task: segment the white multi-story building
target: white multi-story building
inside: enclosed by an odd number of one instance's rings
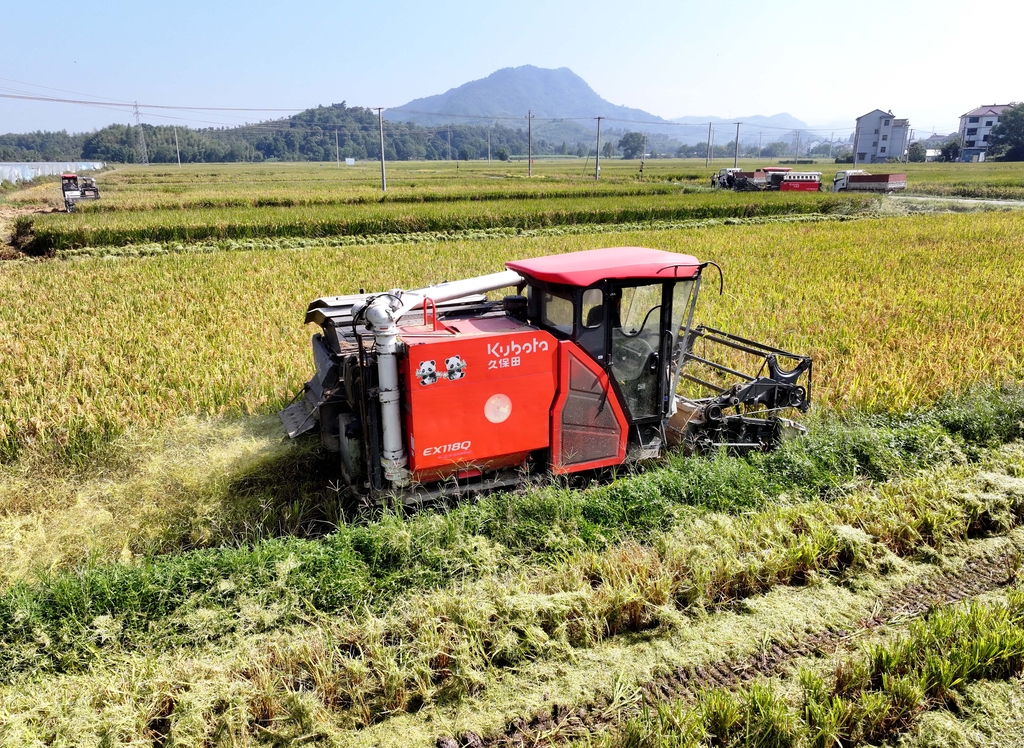
[[[999,121],[1001,115],[1010,105],[984,105],[961,116],[959,132],[961,147],[960,160],[968,162],[975,161],[985,161],[988,152],[991,130]]]
[[[853,147],[855,164],[866,163],[881,163],[891,159],[904,159],[909,143],[909,120],[895,118],[891,111],[887,112],[877,109],[857,118]]]

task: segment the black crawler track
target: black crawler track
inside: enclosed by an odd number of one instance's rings
[[[798,658],[833,654],[858,634],[896,622],[919,616],[940,605],[951,604],[1012,583],[1016,576],[1016,563],[1022,549],[1016,548],[1002,554],[969,559],[957,572],[935,575],[924,581],[891,592],[879,600],[873,614],[845,629],[831,628],[805,635],[797,640],[773,641],[757,653],[743,657],[726,659],[693,668],[679,668],[640,686],[640,699],[632,698],[625,704],[615,704],[604,696],[584,705],[572,707],[557,704],[528,718],[515,718],[503,732],[484,737],[471,732],[456,737],[444,736],[436,740],[437,748],[497,748],[554,745],[602,731],[640,712],[640,702],[650,706],[673,699],[691,700],[702,690],[713,688],[734,688],[759,677],[770,677],[785,671]]]

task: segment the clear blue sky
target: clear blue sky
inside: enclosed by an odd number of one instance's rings
[[[709,1],[663,0],[564,2],[454,0],[444,3],[398,1],[285,3],[254,0],[244,3],[186,0],[170,3],[112,1],[45,3],[4,0],[0,20],[5,47],[0,78],[121,100],[161,104],[254,107],[306,107],[346,100],[350,105],[397,106],[413,98],[441,92],[506,66],[570,67],[606,99],[668,117],[708,114],[726,117],[787,112],[812,124],[846,121],[877,107],[908,117],[918,132],[954,130],[960,114],[981,104],[1024,99],[1019,31],[1024,13],[1008,1],[970,4],[948,1],[833,2],[742,0]],[[44,129],[89,130],[129,118],[126,113],[87,107],[0,99],[0,133]],[[230,124],[272,116],[168,113],[183,120],[143,116],[150,123]],[[14,90],[76,98],[0,79],[4,94]]]

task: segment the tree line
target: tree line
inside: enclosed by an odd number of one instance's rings
[[[311,109],[282,120],[228,128],[196,128],[141,124],[150,163],[176,163],[179,155],[182,163],[290,161],[331,161],[337,158],[376,159],[381,155],[377,114],[371,109],[347,106],[344,102]],[[489,137],[491,158],[499,160],[526,156],[530,148],[527,129],[500,125],[458,125],[431,127],[385,120],[385,157],[389,160],[463,160],[487,158]],[[113,124],[92,133],[70,134],[64,131],[0,135],[0,161],[39,161],[96,160],[123,163],[136,163],[138,133],[135,125]],[[685,145],[666,135],[610,131],[602,139],[602,156],[607,157],[703,157],[707,144]],[[588,132],[549,126],[534,129],[532,154],[593,157],[596,144]],[[786,153],[786,143],[766,144],[762,155],[772,157]],[[732,155],[731,143],[715,147],[716,157]],[[537,130],[550,131],[550,136],[539,135]]]
[[[196,128],[141,124],[150,163],[176,163],[180,155],[182,163],[254,161],[331,161],[337,158],[376,159],[381,155],[377,113],[363,107],[349,107],[344,103],[314,108],[283,120],[229,128]],[[491,157],[501,160],[528,154],[530,138],[524,129],[503,126],[455,125],[448,127],[424,127],[411,123],[385,121],[385,157],[389,160],[430,160],[487,158],[489,137]],[[0,161],[29,161],[98,160],[122,163],[137,162],[137,126],[114,124],[91,133],[69,134],[64,131],[0,135]],[[534,137],[533,154],[547,155],[560,153],[586,155],[594,146],[580,142],[571,143]]]
[[[141,124],[151,163],[175,163],[179,155],[183,163],[262,161],[331,161],[337,158],[376,159],[380,156],[378,121],[375,111],[361,107],[348,107],[344,102],[310,109],[287,119],[231,128],[195,128]],[[425,127],[410,123],[385,121],[385,157],[389,160],[463,160],[487,158],[490,137],[490,155],[498,160],[525,156],[530,148],[526,129],[497,124]],[[137,126],[114,124],[92,133],[70,134],[63,131],[0,135],[0,161],[40,161],[97,160],[121,163],[137,162]],[[667,135],[612,131],[602,138],[601,155],[606,158],[676,157],[703,158],[707,153],[707,143],[683,144]],[[992,155],[1011,160],[1024,160],[1024,103],[1006,111],[992,136]],[[536,155],[594,156],[595,141],[583,133],[556,129],[547,137],[534,135],[532,152]],[[794,144],[780,140],[759,145],[740,142],[740,156],[772,159],[794,155]],[[826,156],[829,152],[840,161],[849,149],[848,143],[820,141],[803,150],[803,156]],[[734,154],[734,140],[714,147],[714,158],[728,158]],[[943,157],[953,160],[959,145],[951,140],[943,150]],[[911,145],[911,160],[924,159]]]

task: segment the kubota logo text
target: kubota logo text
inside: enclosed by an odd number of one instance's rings
[[[499,342],[492,343],[488,345],[488,355],[493,358],[498,358],[524,355],[539,351],[545,351],[549,350],[549,345],[547,341],[534,339],[530,342],[523,344],[514,341],[503,345]]]
[[[549,351],[549,345],[547,341],[534,338],[532,341],[522,344],[514,341],[504,344],[497,342],[488,345],[488,354],[491,358],[488,363],[488,370],[502,369],[521,366],[522,356],[541,351]]]

